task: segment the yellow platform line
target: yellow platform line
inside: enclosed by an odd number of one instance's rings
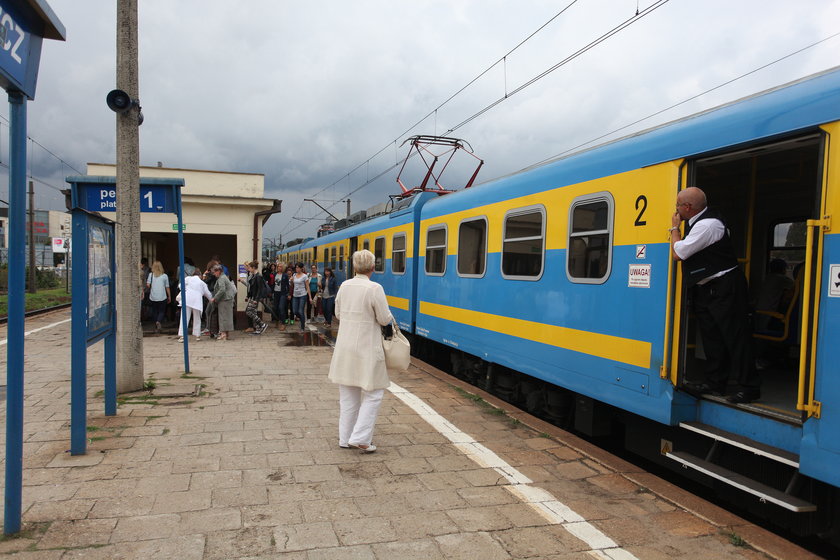
[[[647,369],[650,367],[652,343],[647,342],[518,319],[421,301],[419,310],[422,314],[549,345],[574,351]]]

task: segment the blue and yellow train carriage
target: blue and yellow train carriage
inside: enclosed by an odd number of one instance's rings
[[[664,348],[663,326],[667,320],[666,293],[670,260],[659,224],[672,206],[679,166],[669,162],[604,178],[581,180],[587,173],[587,162],[543,167],[429,202],[421,213],[419,312],[416,331],[424,336],[485,360],[663,422],[670,421],[671,388],[660,377]],[[593,153],[589,170],[598,173],[609,168]],[[643,195],[636,186],[645,185]]]
[[[840,333],[840,241],[837,236],[838,174],[840,120],[840,71],[835,70],[430,202],[420,212],[417,334],[449,348],[449,361],[500,394],[548,416],[557,416],[557,388],[574,396],[572,424],[594,434],[620,422],[626,429],[628,446],[666,464],[679,464],[758,496],[757,506],[818,513],[808,518],[813,528],[826,523],[837,504],[840,474],[840,366],[831,354]],[[705,359],[678,267],[672,263],[667,233],[677,192],[688,185],[699,185],[725,216],[754,299],[760,291],[772,259],[783,259],[796,291],[785,309],[779,309],[770,330],[755,332],[757,347],[773,359],[763,375],[762,400],[738,406],[712,396],[697,399],[680,390],[683,382],[700,378]],[[762,473],[744,484],[744,467]]]

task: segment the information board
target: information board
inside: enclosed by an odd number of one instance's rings
[[[112,320],[112,304],[111,300],[113,276],[112,271],[113,264],[111,259],[113,239],[111,228],[91,222],[89,226],[87,244],[88,274],[88,289],[89,293],[88,308],[88,327],[89,337],[94,337],[103,330],[110,327]]]

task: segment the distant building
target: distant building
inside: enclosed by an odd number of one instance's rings
[[[53,254],[52,237],[70,238],[71,215],[64,212],[41,210],[35,210],[32,222],[30,224],[28,211],[26,215],[26,236],[25,241],[26,245],[25,258],[28,267],[30,257],[29,244],[31,227],[35,250],[35,262],[38,267],[51,267],[56,265],[60,262],[64,262],[64,254]],[[0,208],[0,265],[8,262],[9,235],[8,224],[8,208]]]
[[[239,263],[260,259],[263,224],[272,214],[280,211],[281,201],[264,198],[264,174],[259,174],[173,168],[159,166],[140,168],[140,177],[183,178],[186,183],[181,190],[184,231],[184,254],[203,270],[212,255],[219,255],[233,277],[237,275]],[[150,264],[159,259],[168,273],[174,275],[178,266],[177,221],[174,214],[143,213],[141,217],[141,255],[149,259]],[[116,176],[116,167],[112,164],[87,163],[87,175]],[[244,308],[244,292],[240,290],[239,307]],[[102,213],[106,218],[115,219],[115,213]]]

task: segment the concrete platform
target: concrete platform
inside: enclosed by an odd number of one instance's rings
[[[237,332],[231,341],[190,343],[192,372],[183,376],[183,347],[174,336],[145,337],[146,375],[155,381],[155,391],[123,397],[115,418],[102,414],[102,345],[89,349],[89,452],[83,456],[69,456],[70,325],[65,311],[28,320],[26,330],[48,327],[27,336],[23,532],[0,542],[0,556],[53,559],[142,558],[434,559],[719,558],[814,558],[810,553],[586,443],[424,365],[416,363],[407,373],[394,376],[380,413],[374,440],[380,450],[367,455],[337,447],[337,388],[326,380],[331,351],[313,332],[303,335],[271,329],[259,337]]]

